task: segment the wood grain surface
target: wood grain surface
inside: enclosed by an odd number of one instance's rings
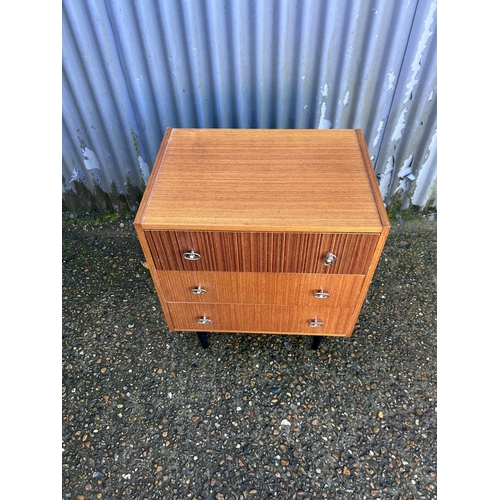
[[[341,234],[293,233],[221,232],[151,231],[147,230],[145,235],[156,269],[161,270],[204,270],[211,271],[244,272],[346,274],[365,274],[368,268],[379,237],[377,234]],[[323,258],[330,251],[337,256],[336,262],[328,267],[323,264]],[[201,255],[200,261],[189,261],[183,258],[183,254],[193,250]]]
[[[357,130],[261,129],[168,129],[157,157],[148,187],[135,221],[146,229],[165,229],[324,232],[380,232],[383,224],[380,213],[381,197],[373,188],[370,172],[374,169],[361,144]]]
[[[221,304],[206,303],[202,304],[182,303],[168,303],[168,307],[172,321],[172,328],[176,330],[199,331],[237,332],[248,333],[287,333],[311,335],[331,335],[348,336],[352,333],[355,323],[355,317],[352,308],[348,309],[317,307],[304,307],[271,305]],[[322,321],[325,326],[318,328],[313,328],[307,325],[313,318]],[[205,316],[213,322],[208,325],[201,325],[196,321]]]
[[[158,278],[161,290],[166,302],[183,302],[204,303],[208,302],[277,305],[286,305],[347,308],[357,303],[365,277],[361,275],[329,275],[307,274],[263,273],[241,273],[202,271],[158,271]],[[315,298],[313,293],[321,290],[329,294],[330,298]],[[207,292],[203,294],[193,294],[191,290],[200,287]]]

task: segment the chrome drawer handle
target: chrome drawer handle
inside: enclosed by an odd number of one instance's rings
[[[205,325],[210,324],[212,321],[205,316],[202,318],[200,318],[197,320],[198,324]]]
[[[313,295],[315,298],[322,299],[326,299],[330,298],[330,294],[327,292],[323,292],[322,288],[321,290],[314,292]]]
[[[201,288],[201,286],[196,287],[198,288],[193,288],[190,290],[192,294],[200,295],[208,293],[207,292],[206,290]]]
[[[330,266],[336,262],[337,258],[334,254],[330,252],[326,254],[323,260],[323,264],[326,266]]]
[[[313,320],[309,322],[309,326],[314,328],[321,327],[323,326],[323,322],[319,321],[316,319]]]
[[[183,258],[189,261],[196,261],[201,259],[201,255],[191,250],[192,251],[183,253]]]

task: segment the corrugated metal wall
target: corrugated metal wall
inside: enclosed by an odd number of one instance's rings
[[[386,205],[399,201],[403,208],[436,206],[436,0],[63,0],[63,200],[67,207],[118,210],[124,203],[135,212],[166,127],[291,128],[363,128]]]

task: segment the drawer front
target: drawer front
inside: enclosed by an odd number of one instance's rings
[[[286,233],[175,231],[155,231],[147,230],[145,234],[156,270],[167,270],[243,272],[293,273],[350,274],[366,274],[378,240],[379,234],[324,233]],[[325,265],[324,259],[331,252],[336,258],[331,265]]]
[[[356,302],[359,296],[364,279],[362,275],[291,274],[283,273],[241,273],[202,271],[158,271],[158,278],[160,287],[166,301],[171,302],[259,304],[308,306],[321,307],[347,307]]]
[[[172,321],[171,329],[187,331],[207,331],[257,333],[289,333],[311,335],[329,335],[346,336],[350,335],[355,323],[355,319],[352,308],[342,308],[306,307],[267,305],[233,304],[215,304],[169,303],[168,307]],[[311,326],[315,320],[322,326]]]

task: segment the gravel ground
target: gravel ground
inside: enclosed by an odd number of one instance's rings
[[[354,332],[351,338],[324,338],[319,350],[311,350],[311,337],[211,333],[209,349],[202,349],[195,333],[168,330],[130,218],[74,216],[65,212],[63,222],[62,456],[62,494],[64,499],[295,499],[437,499],[436,390],[436,222],[425,217],[392,220],[392,229]]]

